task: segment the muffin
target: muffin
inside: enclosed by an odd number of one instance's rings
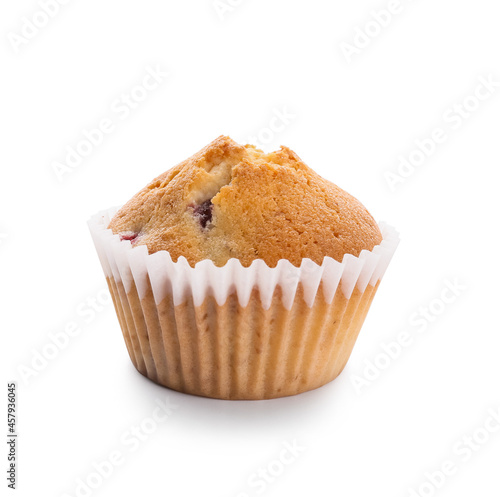
[[[398,242],[397,232],[385,225],[379,226],[361,203],[343,190],[318,175],[287,147],[268,154],[250,145],[240,146],[227,137],[219,137],[195,155],[156,178],[119,209],[98,213],[89,223],[131,359],[138,371],[157,383],[182,392],[221,399],[265,399],[292,395],[322,386],[338,376],[346,364],[377,289]]]

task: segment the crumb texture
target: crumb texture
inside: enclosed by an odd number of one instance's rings
[[[156,178],[121,208],[111,221],[109,228],[124,239],[129,239],[134,246],[146,245],[150,254],[162,250],[168,251],[175,262],[182,255],[193,265],[208,258],[220,267],[232,258],[239,259],[244,266],[248,266],[256,259],[262,259],[273,268],[280,259],[286,259],[296,266],[300,265],[303,258],[309,258],[320,265],[326,255],[340,261],[346,253],[356,256],[364,249],[370,250],[382,241],[382,236],[376,223],[364,206],[352,196],[314,172],[292,151],[286,147],[268,154],[250,145],[242,146],[222,135],[193,156]]]

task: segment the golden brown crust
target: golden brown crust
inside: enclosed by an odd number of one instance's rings
[[[364,206],[353,197],[335,185],[322,178],[302,162],[296,154],[286,147],[268,155],[252,146],[240,146],[227,137],[221,136],[196,154],[155,179],[121,208],[109,224],[112,231],[132,240],[133,245],[146,245],[150,254],[165,249],[175,262],[182,255],[193,265],[204,259],[211,259],[217,266],[222,266],[231,258],[239,259],[244,266],[248,266],[256,259],[262,259],[273,268],[281,258],[299,266],[303,258],[309,258],[319,264],[328,256],[340,261],[346,253],[356,256],[364,249],[371,250],[383,240],[378,226]]]

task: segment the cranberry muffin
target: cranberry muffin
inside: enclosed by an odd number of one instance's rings
[[[289,147],[267,154],[250,145],[243,146],[222,135],[196,154],[156,178],[119,209],[110,209],[91,217],[89,225],[113,300],[130,358],[139,372],[157,383],[185,393],[221,399],[268,399],[296,394],[322,386],[338,376],[346,364],[378,287],[398,243],[397,233],[387,225],[378,225],[358,200],[314,172]]]

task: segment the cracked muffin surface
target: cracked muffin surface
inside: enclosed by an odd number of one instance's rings
[[[293,151],[286,147],[267,154],[251,145],[241,146],[228,137],[221,136],[194,155],[156,178],[123,206],[112,219],[109,228],[123,240],[130,240],[133,246],[146,245],[150,254],[162,250],[167,250],[174,261],[183,255],[192,266],[203,259],[211,259],[218,267],[235,257],[245,266],[260,258],[273,268],[280,259],[286,259],[298,267],[306,257],[321,265],[326,255],[340,262],[345,254],[359,255],[363,249],[371,250],[382,241],[382,235],[374,219],[359,201],[309,168]]]

